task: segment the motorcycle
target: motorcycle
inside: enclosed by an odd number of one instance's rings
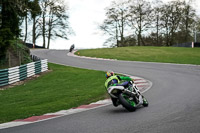
[[[114,86],[110,86],[107,90],[108,94],[109,94],[113,102],[113,105],[116,106],[120,105],[120,104],[129,111],[131,112],[136,110],[137,108],[138,107],[142,105],[145,107],[147,107],[149,104],[146,98],[141,94],[136,85],[133,81],[127,81],[120,85]]]
[[[75,47],[74,44],[72,45],[71,46],[69,50],[69,52],[72,52],[73,51]]]

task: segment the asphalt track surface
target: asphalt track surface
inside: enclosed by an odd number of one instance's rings
[[[129,112],[120,106],[116,108],[111,105],[70,115],[65,116],[45,121],[0,130],[0,133],[199,133],[200,131],[200,66],[192,65],[178,65],[174,64],[152,63],[121,61],[109,61],[101,60],[83,59],[67,56],[67,51],[51,50],[35,50],[31,52],[39,57],[46,58],[50,62],[83,68],[106,71],[111,69],[113,71],[141,77],[151,81],[153,85],[151,89],[144,93],[145,97],[149,100],[149,107],[145,108],[144,107],[140,108],[134,112]]]

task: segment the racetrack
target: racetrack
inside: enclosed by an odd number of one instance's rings
[[[148,91],[144,93],[150,104],[148,108],[141,108],[133,112],[127,112],[124,108],[120,107],[115,108],[111,105],[95,109],[74,114],[36,123],[0,130],[1,133],[80,133],[96,133],[109,132],[122,133],[120,132],[129,133],[137,132],[140,133],[153,133],[157,132],[162,133],[199,133],[200,131],[200,66],[190,65],[165,64],[159,63],[129,62],[131,61],[116,61],[85,59],[67,56],[67,51],[61,50],[32,50],[33,54],[43,58],[47,58],[49,62],[72,66],[97,70],[112,70],[119,73],[124,73],[144,78],[151,81],[153,84],[152,88]]]

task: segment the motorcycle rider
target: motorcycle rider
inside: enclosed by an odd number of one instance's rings
[[[110,87],[111,86],[123,86],[128,87],[128,85],[129,81],[133,81],[134,83],[134,79],[129,78],[131,77],[127,77],[116,75],[115,75],[113,71],[107,71],[106,74],[107,81],[106,79],[105,84],[106,89]],[[114,98],[111,97],[111,99],[113,103],[113,104],[116,108],[119,104],[119,103],[118,99]],[[124,81],[126,82],[123,82]]]
[[[69,52],[72,52],[74,50],[75,46],[73,43],[70,48]]]

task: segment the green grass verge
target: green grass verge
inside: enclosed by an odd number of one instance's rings
[[[107,96],[104,88],[105,74],[104,72],[70,67],[59,65],[49,63],[49,68],[54,71],[45,74],[34,80],[29,81],[22,85],[7,89],[8,90],[0,90],[0,123],[2,123],[18,119],[28,118],[26,117],[41,115],[46,113],[55,112],[61,110],[79,106],[79,105],[86,104],[102,99],[103,99]]]
[[[109,48],[94,49],[84,50],[79,50],[76,54],[79,52],[79,55],[82,56],[96,57],[123,60],[135,61],[154,62],[172,63],[185,64],[193,64],[200,65],[200,48],[193,48],[173,47],[159,47],[143,46],[139,47],[138,46],[134,47],[129,47]]]

